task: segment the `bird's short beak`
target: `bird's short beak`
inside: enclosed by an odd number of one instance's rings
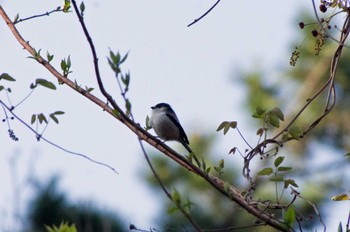
[[[152,106],[151,109],[155,109],[155,106]]]

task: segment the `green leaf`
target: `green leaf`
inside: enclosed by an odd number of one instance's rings
[[[277,175],[270,177],[269,180],[275,182],[280,182],[284,181],[284,177],[281,175]]]
[[[230,122],[225,121],[223,122],[219,125],[219,126],[216,131],[219,131],[226,127],[226,125]]]
[[[261,137],[263,134],[265,130],[264,128],[259,128],[256,133],[257,135]]]
[[[31,118],[31,124],[35,124],[34,123],[36,120],[36,115],[34,113]]]
[[[48,62],[51,62],[53,60],[54,56],[55,55],[50,55],[50,54],[47,50],[47,58]]]
[[[219,165],[220,169],[224,168],[224,161],[222,158],[219,162]]]
[[[211,168],[212,167],[209,167],[204,171],[208,174],[210,172]]]
[[[295,181],[296,180],[291,179],[287,179],[285,180],[284,181],[284,187],[285,189],[288,188],[289,185],[291,185],[295,187],[299,187],[298,186]]]
[[[54,90],[56,90],[56,86],[51,82],[48,81],[44,79],[39,79],[41,78],[37,79],[35,80],[37,81],[35,81],[37,85],[40,85],[48,88]]]
[[[278,117],[274,114],[269,112],[268,117],[268,123],[274,127],[279,128],[280,122],[278,121],[280,121]]]
[[[19,19],[19,13],[17,13],[14,19],[13,23],[16,24]]]
[[[83,0],[80,5],[80,11],[82,17],[84,15],[85,7]]]
[[[283,156],[280,156],[276,158],[274,162],[274,166],[277,167],[283,162],[284,158]]]
[[[121,65],[124,61],[125,63],[126,58],[127,60],[128,54],[127,52],[125,56],[124,54],[124,57],[120,60],[119,65]]]
[[[174,202],[177,206],[180,206],[181,204],[181,197],[178,191],[174,188],[172,194],[172,198]]]
[[[62,111],[61,111],[56,111],[52,114],[58,115],[62,115],[66,113]]]
[[[257,106],[256,110],[253,114],[252,117],[257,118],[263,118],[265,114],[266,110],[261,107],[262,106]]]
[[[201,164],[202,170],[205,171],[206,169],[206,164],[202,156]]]
[[[263,169],[256,174],[260,176],[266,175],[269,175],[273,173],[273,169],[271,168],[265,168]]]
[[[70,54],[67,59],[66,65],[67,63],[67,68],[70,69],[71,65]]]
[[[345,156],[350,157],[350,153],[348,153],[343,156]]]
[[[125,104],[126,110],[126,114],[129,115],[130,115],[131,111],[131,104],[129,100],[127,98]]]
[[[152,128],[150,124],[150,119],[148,115],[147,116],[145,120],[145,125],[146,125],[145,129],[148,130]]]
[[[228,123],[225,127],[223,132],[224,134],[225,135],[228,131],[230,128],[230,124]]]
[[[57,118],[54,114],[50,114],[50,118],[57,124],[59,124],[59,120]]]
[[[1,92],[4,88],[5,90],[5,87],[0,85],[0,90]]]
[[[66,13],[68,12],[71,6],[71,4],[70,0],[64,0],[64,3],[63,12]]]
[[[290,167],[280,166],[280,168],[279,166],[277,170],[280,171],[288,171],[292,170],[292,167]]]
[[[280,109],[276,107],[274,108],[270,111],[270,112],[277,116],[280,120],[284,121],[284,115]]]
[[[40,113],[41,114],[37,115],[37,117],[39,121],[39,122],[41,125],[44,121],[47,125],[48,122],[44,114]]]
[[[288,131],[292,138],[296,139],[300,139],[303,135],[303,132],[301,128],[296,126],[291,126],[288,130]]]
[[[91,92],[95,89],[91,87],[86,87],[85,90],[90,93]]]
[[[7,73],[2,73],[0,76],[0,80],[1,80],[4,79],[2,80],[12,81],[16,81],[14,78]]]
[[[230,127],[234,129],[237,127],[237,122],[236,121],[232,121],[231,123],[230,121]]]
[[[292,228],[295,222],[295,214],[294,207],[292,206],[290,206],[286,212],[284,214],[284,222]]]

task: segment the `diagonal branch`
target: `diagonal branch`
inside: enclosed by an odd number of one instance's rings
[[[223,195],[235,202],[243,208],[249,213],[273,227],[281,231],[295,231],[291,228],[288,228],[285,224],[277,219],[272,215],[265,212],[262,213],[259,209],[252,205],[243,197],[238,189],[224,181],[214,176],[211,176],[197,167],[184,157],[176,152],[165,144],[161,142],[155,137],[142,128],[139,124],[131,120],[121,109],[115,102],[111,96],[104,90],[104,95],[113,108],[109,107],[106,103],[89,92],[78,86],[69,79],[58,72],[51,64],[38,54],[30,44],[23,39],[13,23],[9,18],[0,4],[0,14],[15,37],[22,46],[42,65],[54,76],[58,79],[58,81],[65,84],[88,99],[93,102],[105,111],[118,120],[131,130],[141,140],[143,140],[185,168],[198,175],[216,189]],[[95,69],[95,74],[99,76],[98,82],[102,82],[97,69],[98,65],[96,52],[93,52]],[[87,39],[92,42],[91,37]],[[92,49],[91,44],[90,47]]]

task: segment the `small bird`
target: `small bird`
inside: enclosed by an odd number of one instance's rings
[[[169,104],[165,103],[160,103],[151,107],[152,111],[150,121],[150,125],[154,130],[158,137],[166,141],[170,141],[173,140],[179,142],[186,148],[189,153],[193,153],[189,146],[189,142],[185,132],[180,123],[175,113]]]

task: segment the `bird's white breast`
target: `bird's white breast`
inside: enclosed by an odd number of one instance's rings
[[[161,139],[168,140],[179,140],[180,136],[180,132],[178,128],[177,127],[166,114],[165,112],[158,112],[154,111],[152,113],[150,121],[153,128],[155,132]]]

